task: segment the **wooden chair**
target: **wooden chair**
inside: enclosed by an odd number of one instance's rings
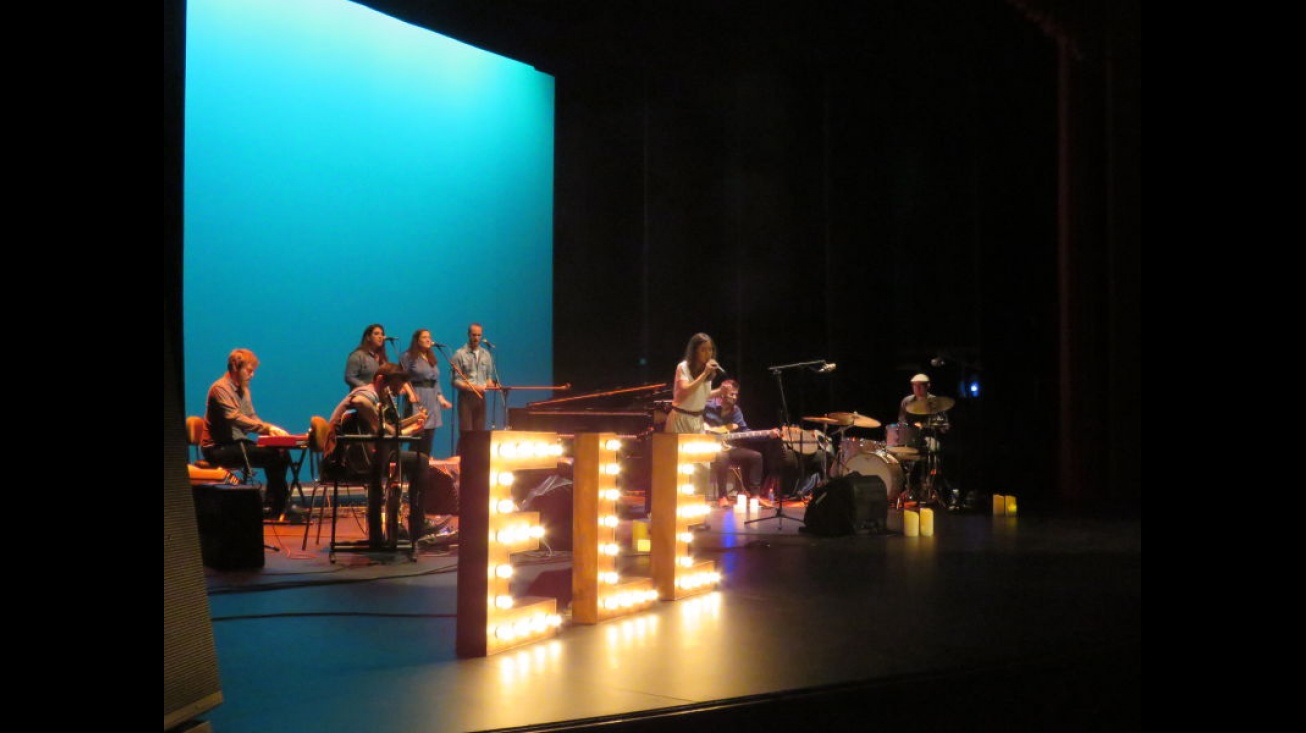
[[[211,464],[203,458],[201,446],[204,424],[204,418],[197,416],[187,416],[186,425],[188,441],[191,451],[191,461],[188,466],[189,480],[192,485],[222,483],[236,484],[240,482],[236,476],[226,468]]]
[[[310,420],[308,435],[309,462],[312,487],[307,501],[310,517],[315,506],[318,510],[316,542],[320,543],[322,526],[327,504],[331,505],[333,529],[338,515],[338,498],[340,486],[344,486],[348,489],[361,488],[365,495],[368,488],[369,476],[326,471],[324,449],[330,428],[329,422],[321,415],[313,415]],[[307,522],[300,550],[306,550],[309,528],[314,522]],[[356,514],[354,519],[359,525],[360,530],[365,529]]]

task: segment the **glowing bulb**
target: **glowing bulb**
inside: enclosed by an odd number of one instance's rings
[[[621,448],[622,442],[618,439],[613,438],[606,441],[604,445],[605,449],[613,452],[617,451]]]
[[[505,514],[515,513],[516,509],[516,504],[510,499],[504,499],[497,502],[495,508],[498,513]]]
[[[501,564],[495,567],[495,573],[497,577],[506,579],[512,577],[514,573],[514,567],[510,564]]]
[[[495,604],[497,608],[506,610],[512,608],[514,604],[514,600],[512,596],[506,595],[500,595],[495,598]]]

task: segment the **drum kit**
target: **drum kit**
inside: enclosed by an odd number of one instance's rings
[[[885,441],[880,441],[844,434],[851,430],[872,430],[883,425],[873,418],[853,412],[832,412],[823,416],[803,417],[805,422],[821,425],[839,439],[837,459],[831,472],[832,479],[855,473],[865,476],[876,476],[885,483],[890,505],[899,508],[915,505],[944,504],[937,489],[943,483],[940,459],[940,445],[930,417],[944,413],[955,405],[955,400],[945,397],[933,397],[929,402],[913,402],[907,406],[907,413],[924,417],[924,428],[908,423],[893,423],[885,426]]]

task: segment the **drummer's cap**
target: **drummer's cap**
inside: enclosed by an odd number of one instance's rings
[[[926,383],[930,382],[930,378],[926,374],[922,373],[919,373],[912,377],[910,381],[913,383]]]

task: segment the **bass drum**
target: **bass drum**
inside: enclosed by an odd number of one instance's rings
[[[885,483],[889,505],[894,505],[905,484],[905,474],[902,464],[892,454],[872,453],[862,453],[850,458],[845,465],[841,462],[844,476],[855,472],[863,476],[877,476]]]
[[[863,454],[872,454],[882,452],[886,446],[883,442],[865,439],[844,437],[840,442],[837,455],[837,459],[831,470],[832,477],[840,477],[848,472],[847,466],[855,458]]]

